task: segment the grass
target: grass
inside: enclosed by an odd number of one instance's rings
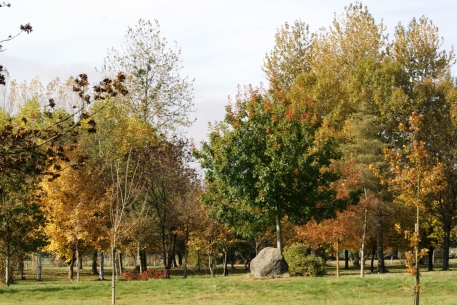
[[[356,269],[343,270],[340,278],[334,277],[334,267],[329,267],[329,275],[318,278],[290,277],[259,279],[253,278],[238,268],[236,273],[224,278],[220,274],[215,278],[210,278],[208,274],[192,273],[185,281],[176,269],[169,280],[131,281],[119,280],[116,284],[116,304],[286,304],[323,304],[327,305],[362,304],[412,304],[412,286],[415,280],[403,273],[403,267],[398,265],[389,266],[390,274],[367,274],[365,278],[360,278]],[[63,304],[67,305],[78,304],[110,304],[111,299],[110,276],[104,281],[97,281],[97,276],[83,274],[81,283],[75,283],[65,279],[65,268],[51,269],[44,275],[43,282],[36,283],[31,273],[27,280],[17,280],[11,287],[0,286],[0,304]],[[455,297],[457,290],[456,271],[443,271],[427,272],[423,270],[421,281],[421,304],[456,304]],[[404,286],[404,282],[408,282],[408,287]]]

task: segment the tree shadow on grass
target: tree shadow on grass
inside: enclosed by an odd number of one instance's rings
[[[54,286],[50,287],[45,285],[40,285],[36,287],[28,287],[24,289],[13,289],[15,288],[13,283],[13,285],[9,287],[4,289],[0,289],[0,295],[5,295],[12,294],[10,295],[21,293],[28,293],[32,292],[39,293],[37,292],[44,293],[52,293],[64,291],[75,291],[87,289],[88,288],[84,286],[80,286],[74,285],[76,286],[64,285],[62,283],[62,287],[58,287]],[[23,288],[24,286],[20,287]]]

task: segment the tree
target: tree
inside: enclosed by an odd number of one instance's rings
[[[14,193],[7,195],[3,193],[0,197],[0,236],[0,253],[5,257],[5,282],[8,287],[12,282],[12,260],[15,256],[19,262],[23,255],[29,251],[33,251],[45,245],[45,237],[42,231],[42,227],[45,222],[45,218],[38,202],[40,198],[35,189],[37,182],[30,179],[26,185],[15,185],[14,188],[8,188],[3,185],[9,192],[14,190]]]
[[[260,91],[249,88],[244,96],[238,95],[235,107],[227,106],[225,120],[216,124],[210,134],[210,143],[204,143],[200,151],[196,151],[196,156],[201,162],[202,167],[207,170],[205,178],[208,184],[208,195],[204,199],[206,204],[217,207],[221,205],[233,211],[238,210],[239,219],[251,218],[254,213],[264,221],[276,224],[278,250],[282,251],[281,228],[282,216],[287,216],[292,223],[304,222],[313,217],[321,219],[334,216],[335,211],[346,206],[348,200],[337,200],[334,184],[340,176],[330,169],[333,160],[339,158],[334,141],[322,120],[315,118],[315,114],[303,104],[295,104],[271,100]],[[237,223],[230,222],[230,217],[225,218],[222,214],[220,220],[237,229]]]
[[[400,124],[400,129],[409,142],[409,145],[405,145],[402,150],[394,150],[386,151],[386,154],[392,165],[391,170],[392,176],[388,181],[389,185],[398,193],[397,200],[408,205],[414,205],[416,208],[416,218],[415,231],[411,239],[415,249],[414,266],[409,265],[410,274],[415,275],[414,298],[414,305],[419,304],[420,286],[420,282],[419,259],[423,257],[427,250],[419,252],[419,247],[420,235],[419,231],[420,225],[420,210],[427,210],[430,214],[435,214],[442,209],[441,193],[447,188],[446,184],[445,165],[434,160],[435,158],[429,156],[427,152],[425,143],[417,139],[421,123],[421,116],[413,113],[409,121],[409,129]]]
[[[45,250],[56,254],[57,258],[63,258],[69,264],[69,279],[73,279],[73,266],[76,261],[77,267],[76,282],[79,282],[79,261],[87,247],[103,248],[109,241],[104,233],[109,229],[108,209],[109,203],[106,194],[107,185],[103,180],[103,168],[88,167],[83,164],[71,164],[63,167],[58,178],[51,180],[44,176],[41,184],[46,194],[42,200],[42,207],[46,215],[47,223],[44,229],[49,239],[49,244]]]
[[[112,304],[115,304],[115,261],[116,248],[118,240],[134,227],[144,211],[145,207],[145,200],[143,175],[139,166],[139,162],[133,163],[131,152],[126,156],[126,161],[117,160],[111,167],[112,183],[110,211],[111,232],[111,244],[113,264],[112,281]]]
[[[124,101],[132,113],[137,115],[141,120],[151,123],[155,130],[164,133],[175,130],[178,126],[189,126],[192,122],[189,118],[189,114],[192,110],[193,104],[193,80],[179,76],[181,68],[179,58],[181,51],[177,46],[175,50],[168,48],[166,39],[160,37],[160,30],[158,20],[153,22],[140,19],[135,28],[128,28],[124,40],[124,44],[120,50],[114,48],[110,50],[100,71],[107,76],[115,75],[120,71],[127,73],[127,87],[130,93],[128,99]]]
[[[287,95],[297,76],[310,70],[308,60],[312,53],[312,43],[314,35],[310,33],[308,25],[298,19],[292,26],[286,23],[279,29],[275,35],[275,45],[273,50],[266,55],[263,68],[270,85],[270,90],[283,95]]]
[[[145,190],[147,193],[147,204],[150,208],[149,215],[155,222],[159,237],[160,246],[163,257],[164,269],[170,269],[174,263],[175,252],[177,241],[178,233],[184,224],[185,227],[191,223],[183,224],[189,221],[186,216],[188,207],[182,205],[184,199],[198,189],[195,169],[190,166],[191,158],[190,152],[187,141],[182,139],[176,139],[172,141],[161,141],[157,143],[151,142],[137,152],[140,157],[146,181]],[[196,203],[194,203],[187,203],[191,206]]]

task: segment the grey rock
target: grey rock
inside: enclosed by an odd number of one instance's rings
[[[250,266],[250,270],[252,275],[256,277],[278,276],[288,272],[288,267],[287,263],[284,259],[284,257],[280,254],[278,249],[276,248],[267,247],[258,253],[258,255],[251,261]]]

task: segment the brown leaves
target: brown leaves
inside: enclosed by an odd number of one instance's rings
[[[31,23],[28,23],[24,25],[20,25],[20,30],[23,31],[28,34],[32,32],[33,30],[31,25],[29,24]]]

